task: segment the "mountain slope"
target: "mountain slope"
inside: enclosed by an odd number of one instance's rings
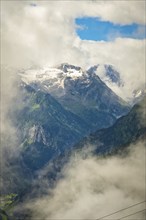
[[[120,118],[116,121],[114,125],[106,129],[103,129],[94,133],[89,136],[85,138],[75,146],[75,150],[76,148],[78,149],[82,148],[86,145],[93,145],[95,146],[95,150],[97,154],[107,154],[123,148],[123,147],[127,146],[132,143],[133,143],[141,137],[142,139],[146,134],[146,119],[145,110],[146,96],[140,103],[135,105],[132,109],[127,115]]]
[[[43,92],[34,90],[33,88],[25,84],[21,87],[21,105],[19,102],[19,108],[13,114],[14,118],[16,118],[15,125],[19,134],[21,142],[21,148],[23,148],[24,154],[23,153],[24,159],[28,166],[34,168],[34,169],[39,168],[49,161],[50,158],[63,152],[65,148],[69,148],[89,132],[88,127],[79,117],[68,111],[63,108],[50,94]]]
[[[21,73],[22,80],[24,81],[37,90],[45,91],[51,94],[63,107],[79,117],[89,126],[90,132],[99,129],[111,126],[116,120],[119,116],[126,114],[129,110],[129,105],[120,98],[110,89],[100,79],[96,74],[88,72],[89,71],[83,71],[81,67],[74,66],[69,64],[62,64],[56,68],[50,68],[42,70],[32,70]]]

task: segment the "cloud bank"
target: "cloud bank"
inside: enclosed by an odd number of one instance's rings
[[[50,66],[65,62],[71,63],[86,68],[91,65],[101,63],[114,65],[120,72],[125,84],[123,91],[117,91],[117,93],[126,99],[128,97],[132,95],[132,91],[141,87],[145,81],[144,74],[145,76],[145,40],[141,40],[124,38],[118,38],[112,42],[106,42],[102,41],[98,42],[81,40],[76,33],[76,29],[75,18],[87,16],[100,18],[101,20],[113,22],[113,23],[122,25],[127,24],[137,23],[141,25],[145,24],[145,1],[79,1],[68,2],[60,1],[36,1],[31,2],[25,1],[2,1],[2,22],[1,20],[2,33],[1,41],[2,47],[2,63],[7,66],[11,66],[19,68],[28,68],[32,66]],[[116,91],[116,87],[112,89]]]
[[[104,158],[95,157],[90,155],[86,159],[81,156],[83,155],[77,155],[71,159],[69,163],[65,166],[62,172],[63,178],[58,181],[55,188],[53,190],[49,190],[45,195],[31,202],[27,200],[27,205],[33,212],[33,218],[37,219],[42,218],[45,220],[50,219],[99,219],[103,216],[128,207],[134,204],[145,201],[145,162],[145,150],[144,143],[137,143],[139,144],[130,146],[130,152],[126,157],[114,156],[103,159]],[[133,213],[145,209],[145,202],[130,208],[121,212],[120,212],[103,219],[111,219],[116,220]],[[144,219],[144,211],[125,219]]]

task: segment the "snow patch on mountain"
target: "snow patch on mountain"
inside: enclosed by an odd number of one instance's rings
[[[64,63],[66,64],[62,64],[56,68],[50,68],[36,69],[32,69],[24,71],[19,74],[22,78],[22,80],[29,84],[30,83],[38,82],[39,83],[48,82],[48,87],[55,86],[61,87],[64,88],[64,82],[66,78],[71,78],[69,79],[75,80],[79,78],[86,78],[87,83],[90,82],[89,77],[92,76],[99,76],[103,82],[109,85],[110,83],[119,85],[117,86],[122,86],[122,81],[119,74],[112,66],[106,65],[99,65],[99,64],[89,68],[86,72],[80,67],[68,64]]]
[[[48,145],[45,135],[44,129],[41,127],[43,126],[35,125],[29,129],[28,140],[29,138],[29,143],[33,143],[37,142],[40,143],[42,141],[44,145],[48,146],[46,145]]]
[[[68,77],[72,78],[74,80],[78,78],[82,77],[83,73],[82,69],[79,66],[78,68],[71,65],[63,65],[57,68],[52,68],[34,69],[28,70],[20,72],[19,74],[24,82],[28,84],[33,83],[42,83],[47,82],[47,85],[44,85],[45,88],[53,87],[55,86],[64,88],[64,80]]]
[[[130,101],[132,105],[133,105],[142,100],[146,95],[146,88],[144,88],[144,85],[142,89],[141,88],[134,90],[132,94],[133,96],[133,97]]]
[[[119,72],[111,65],[105,64],[98,64],[91,67],[87,70],[87,71],[78,66],[71,65],[67,63],[62,64],[55,67],[48,67],[40,69],[34,69],[24,70],[18,73],[21,77],[21,78],[26,84],[30,84],[37,89],[52,93],[54,95],[61,96],[65,94],[67,86],[67,83],[74,83],[76,84],[78,80],[83,83],[85,88],[90,86],[90,78],[98,77],[115,93],[120,97],[124,99],[130,103],[134,103],[139,99],[137,98],[143,96],[144,93],[142,87],[141,89],[137,89],[134,91],[129,91],[129,97],[125,97],[125,92],[124,87],[125,83],[122,79]],[[138,91],[140,92],[135,92]]]

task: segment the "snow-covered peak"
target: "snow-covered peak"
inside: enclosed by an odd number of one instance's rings
[[[125,87],[126,81],[124,85],[119,72],[111,65],[103,64],[98,64],[91,67],[86,71],[84,71],[81,67],[72,65],[67,63],[62,64],[55,67],[48,67],[40,69],[38,68],[33,68],[19,72],[19,76],[20,75],[22,80],[27,84],[31,84],[35,89],[42,90],[59,97],[63,96],[63,95],[71,90],[71,86],[76,88],[76,86],[87,88],[91,85],[94,80],[94,79],[98,80],[98,77],[113,91],[119,96],[124,99],[130,103],[134,103],[138,101],[140,96],[141,98],[145,92],[141,91],[141,88],[137,90],[132,93],[132,90],[129,96],[125,95]]]
[[[78,78],[82,78],[84,74],[84,71],[79,67],[68,64],[61,64],[61,65],[56,67],[50,68],[51,67],[40,69],[30,69],[25,71],[19,72],[19,76],[20,75],[22,80],[27,84],[30,84],[34,86],[35,88],[39,89],[44,90],[51,93],[59,93],[60,96],[64,94],[65,90],[64,91],[65,83],[66,79],[69,79],[73,81],[77,80]]]
[[[52,68],[48,67],[40,69],[29,69],[18,74],[21,75],[21,79],[27,84],[30,84],[36,89],[42,90],[58,96],[62,96],[63,95],[67,92],[70,87],[70,85],[72,85],[76,86],[77,81],[80,81],[80,84],[83,84],[86,88],[90,86],[92,79],[100,77],[101,80],[110,88],[119,95],[121,93],[117,93],[117,88],[121,89],[122,82],[120,78],[120,74],[115,70],[113,66],[109,65],[104,65],[98,64],[89,68],[86,72],[81,67],[72,65],[67,63],[62,63],[62,64]],[[116,86],[116,91],[112,88],[115,88]]]
[[[24,73],[20,73],[21,76],[24,81],[29,83],[34,82],[42,82],[46,80],[53,80],[54,85],[56,83],[59,85],[57,86],[63,85],[63,80],[64,80],[68,77],[69,77],[73,80],[75,80],[78,78],[80,78],[86,75],[87,77],[97,75],[95,76],[99,76],[103,82],[105,82],[109,87],[109,84],[115,84],[120,87],[121,85],[122,87],[123,83],[120,77],[120,74],[115,70],[113,66],[109,65],[103,65],[99,64],[91,67],[87,70],[89,71],[83,71],[83,69],[81,67],[72,65],[67,63],[64,63],[54,68],[47,67],[49,68],[37,69],[31,69],[24,71],[22,72]]]
[[[72,77],[70,78],[75,79],[82,76],[83,74],[83,72],[81,68],[80,67],[76,67],[72,65],[69,65],[63,64],[57,68],[51,68],[35,69],[31,69],[21,72],[19,72],[19,74],[24,81],[29,83],[32,82],[37,82],[37,81],[41,82],[45,80],[54,79],[54,80],[61,79],[68,77]]]

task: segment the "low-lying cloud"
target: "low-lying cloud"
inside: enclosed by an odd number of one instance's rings
[[[81,154],[74,157],[69,162],[64,168],[62,172],[63,177],[57,183],[56,187],[52,190],[48,190],[47,194],[31,202],[27,201],[27,205],[33,212],[33,219],[45,219],[43,220],[51,219],[98,219],[106,215],[138,203],[145,201],[145,148],[144,143],[138,143],[129,147],[130,151],[128,155],[124,157],[120,156],[114,156],[106,158],[102,158],[90,155],[84,160]],[[141,210],[145,209],[145,202],[140,204],[106,218],[104,219],[114,219],[116,220]],[[144,219],[144,211],[125,219]]]

